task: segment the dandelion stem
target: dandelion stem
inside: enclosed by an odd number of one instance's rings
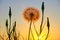
[[[31,26],[32,22],[31,20],[29,29],[28,40],[29,40],[30,36]]]

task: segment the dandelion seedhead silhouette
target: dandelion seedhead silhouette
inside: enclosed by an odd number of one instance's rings
[[[43,28],[44,18],[44,11],[45,7],[44,6],[44,2],[42,2],[41,11],[42,9],[42,18],[40,27],[40,31],[39,29],[40,32],[37,32],[34,22],[38,20],[40,17],[40,11],[37,9],[33,7],[26,8],[23,14],[25,19],[30,22],[29,30],[28,35],[28,40],[30,40],[30,33],[31,33],[33,40],[35,40],[34,35],[32,34],[34,34],[31,29],[31,26],[33,22],[34,29],[38,38],[37,40],[41,40],[39,38],[42,32],[44,27]],[[48,38],[49,31],[50,27],[49,18],[47,16],[47,28],[48,32],[46,37],[45,40]],[[41,37],[42,37],[42,36],[41,35]]]
[[[31,7],[30,7],[26,9],[23,14],[25,19],[28,21],[35,21],[39,19],[40,13],[38,9]]]
[[[33,39],[34,40],[34,38],[31,28],[32,22],[33,22],[37,21],[40,17],[40,13],[39,10],[33,7],[31,7],[27,8],[24,12],[24,14],[23,14],[25,19],[30,22],[29,32],[28,36],[28,40],[31,40],[29,39],[30,35],[30,31],[31,32]]]

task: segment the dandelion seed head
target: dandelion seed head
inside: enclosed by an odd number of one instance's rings
[[[28,21],[32,21],[30,20],[34,21],[38,20],[40,16],[40,13],[38,9],[32,7],[28,7],[30,8],[25,9],[23,14],[25,19]]]

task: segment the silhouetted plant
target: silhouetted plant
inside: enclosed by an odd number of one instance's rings
[[[16,30],[16,22],[15,20],[13,27],[12,31],[13,29],[13,34]]]
[[[38,10],[34,8],[31,7],[27,8],[24,12],[24,18],[30,22],[29,31],[28,36],[28,40],[30,40],[30,32],[32,34],[33,40],[35,40],[34,36],[32,32],[31,27],[32,23],[39,19],[39,15],[40,17],[39,12],[40,14],[39,10]]]
[[[14,40],[17,40],[18,38],[16,32],[16,20],[14,24],[12,31],[13,29],[13,34]]]
[[[44,16],[44,2],[42,2],[42,8],[41,6],[42,12],[42,19],[40,27],[40,31],[39,35],[36,29],[34,24],[33,23],[35,31],[38,37],[38,40],[39,40],[39,37],[42,32],[43,28],[43,24]]]
[[[48,32],[46,37],[45,40],[48,38],[50,27],[49,18],[47,16],[47,24]]]
[[[16,21],[15,21],[13,26],[11,26],[11,18],[12,16],[11,7],[9,7],[9,19],[10,20],[6,19],[6,24],[5,22],[6,28],[6,30],[8,38],[5,39],[8,40],[12,40],[13,37],[14,40],[18,40],[18,38],[19,34],[17,37],[16,28]],[[0,37],[3,39],[3,37],[1,35]],[[21,34],[20,33],[20,35],[21,35]]]
[[[42,31],[42,27],[44,18],[44,2],[42,2],[42,8],[41,6],[42,12],[42,19],[40,27],[40,35]]]
[[[30,21],[30,25],[29,29],[28,40],[31,40],[29,39],[30,37],[30,30],[32,35],[33,40],[35,40],[33,33],[31,29],[31,26],[33,22],[34,29],[38,37],[38,40],[39,40],[39,36],[40,36],[43,30],[45,23],[43,26],[44,18],[44,8],[45,10],[44,6],[44,2],[42,2],[42,8],[41,6],[42,12],[42,18],[40,28],[40,32],[38,33],[34,24],[34,20],[35,21],[40,18],[38,17],[40,16],[39,13],[39,11],[32,8],[27,8],[24,12],[24,18],[29,21]],[[50,28],[49,22],[49,18],[47,18],[47,22],[48,32],[45,40],[47,39],[49,32],[49,26]]]
[[[8,39],[11,40],[11,38],[13,34],[13,38],[14,40],[17,40],[18,37],[17,37],[17,35],[16,35],[16,21],[14,23],[13,27],[11,28],[11,16],[12,16],[12,13],[11,13],[11,7],[9,7],[9,24],[8,24],[8,19],[6,19],[6,24],[5,25],[6,25],[6,31],[7,31]],[[9,26],[8,26],[9,25]]]
[[[47,23],[48,33],[49,33],[50,26],[49,19],[47,16]]]
[[[46,23],[46,21],[44,25],[43,26],[44,16],[44,2],[42,2],[42,8],[41,6],[42,12],[42,19],[40,27],[40,31],[39,35],[35,27],[34,23],[33,23],[35,31],[38,37],[38,40],[40,40],[39,37],[41,34],[43,30],[44,26]],[[48,38],[50,27],[49,18],[47,16],[47,24],[48,32],[46,37],[45,40]],[[43,34],[43,36],[44,36],[44,35]]]

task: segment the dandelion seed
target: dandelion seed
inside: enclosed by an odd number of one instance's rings
[[[34,21],[38,20],[40,15],[40,14],[39,10],[38,10],[34,8],[30,7],[26,9],[23,14],[25,19],[29,21],[32,21],[30,20]]]

